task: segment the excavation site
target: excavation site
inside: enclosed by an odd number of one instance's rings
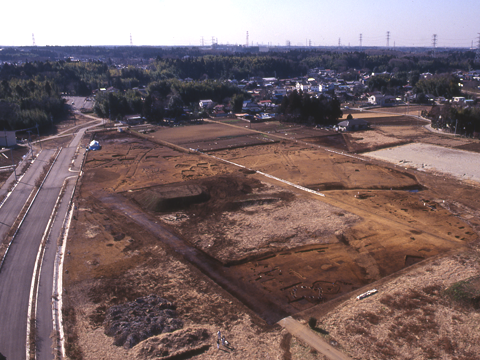
[[[215,345],[217,329],[229,334],[230,341],[247,359],[261,356],[260,346],[249,346],[253,340],[267,348],[272,358],[281,358],[285,351],[286,331],[275,324],[285,317],[316,311],[324,312],[345,299],[356,296],[410,268],[468,247],[477,238],[480,227],[478,184],[437,169],[423,169],[398,159],[369,155],[379,149],[395,149],[405,144],[421,142],[429,136],[411,136],[412,129],[424,130],[416,124],[400,124],[397,118],[390,127],[347,134],[275,122],[255,124],[231,121],[170,128],[152,126],[153,132],[102,130],[89,133],[89,138],[99,141],[102,150],[87,152],[75,199],[65,264],[67,345],[71,353],[82,352],[86,358],[190,358],[220,358]],[[104,328],[123,310],[116,307],[149,298],[165,305],[168,320],[160,329],[182,328],[182,332],[152,331],[150,335],[115,335]],[[175,334],[175,349],[166,350],[161,340]]]

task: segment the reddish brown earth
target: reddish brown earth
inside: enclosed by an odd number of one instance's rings
[[[118,358],[136,356],[143,359],[158,356],[168,341],[178,341],[175,354],[189,354],[199,359],[221,358],[298,358],[305,348],[298,339],[288,337],[274,322],[284,316],[307,310],[318,317],[339,301],[416,263],[464,249],[477,238],[480,227],[480,195],[476,187],[462,185],[453,179],[399,168],[374,160],[327,151],[317,145],[340,148],[347,145],[331,132],[272,122],[252,125],[252,131],[242,123],[211,124],[159,130],[144,136],[110,131],[96,133],[103,150],[88,154],[75,202],[76,208],[69,238],[65,277],[68,347],[71,358]],[[113,339],[104,335],[102,324],[106,309],[153,293],[174,303],[185,328],[179,339],[162,335],[147,340],[128,350],[113,346]],[[365,136],[360,133],[351,134],[350,142],[359,146],[375,146],[408,138],[400,129],[396,135],[390,126],[389,134],[376,129]],[[203,329],[211,334],[211,341],[198,340],[198,347],[188,347],[183,339]],[[215,343],[215,333],[220,328],[235,348],[217,351]],[[287,183],[266,177],[259,172],[323,193],[325,197],[295,188]],[[195,144],[207,151],[210,144],[219,145],[217,150],[204,154],[188,151]],[[353,355],[345,334],[342,338],[342,348]],[[160,145],[161,141],[172,143],[188,150]],[[241,139],[257,139],[242,147]],[[238,167],[221,159],[247,167]]]

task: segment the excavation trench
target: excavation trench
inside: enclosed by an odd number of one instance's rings
[[[127,216],[136,223],[153,234],[165,244],[182,256],[189,262],[227,291],[251,309],[269,324],[274,324],[284,317],[299,311],[287,304],[283,305],[281,301],[273,296],[259,300],[255,294],[259,291],[253,284],[238,282],[238,277],[237,270],[233,267],[226,267],[217,260],[200,250],[193,247],[183,240],[175,235],[147,214],[135,207],[129,200],[118,194],[111,194],[103,193],[97,195],[98,199],[106,206],[115,211]]]

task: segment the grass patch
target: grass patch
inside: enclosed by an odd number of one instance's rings
[[[444,293],[447,297],[463,306],[473,306],[476,310],[480,309],[480,276],[476,276],[468,279],[457,282],[444,291]]]

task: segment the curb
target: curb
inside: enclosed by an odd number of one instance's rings
[[[29,359],[30,351],[30,334],[31,312],[33,291],[36,284],[36,276],[38,265],[39,256],[43,249],[42,243],[45,233],[44,233],[40,247],[37,253],[37,257],[32,278],[32,284],[30,290],[29,301],[27,313],[27,320],[26,343],[26,359]],[[37,191],[15,232],[5,254],[4,258],[0,267],[0,271],[9,249],[20,229],[31,208],[43,186],[58,158],[62,150],[62,147],[57,154],[54,160]],[[48,227],[51,221],[51,217],[47,226]]]
[[[29,211],[43,186],[43,185],[47,178],[57,159],[61,151],[61,148],[54,160],[49,170],[45,176],[35,195],[27,209],[25,213],[16,230],[13,235],[11,240],[8,245],[4,255],[0,263],[0,273],[2,268],[9,250],[24,221]]]

